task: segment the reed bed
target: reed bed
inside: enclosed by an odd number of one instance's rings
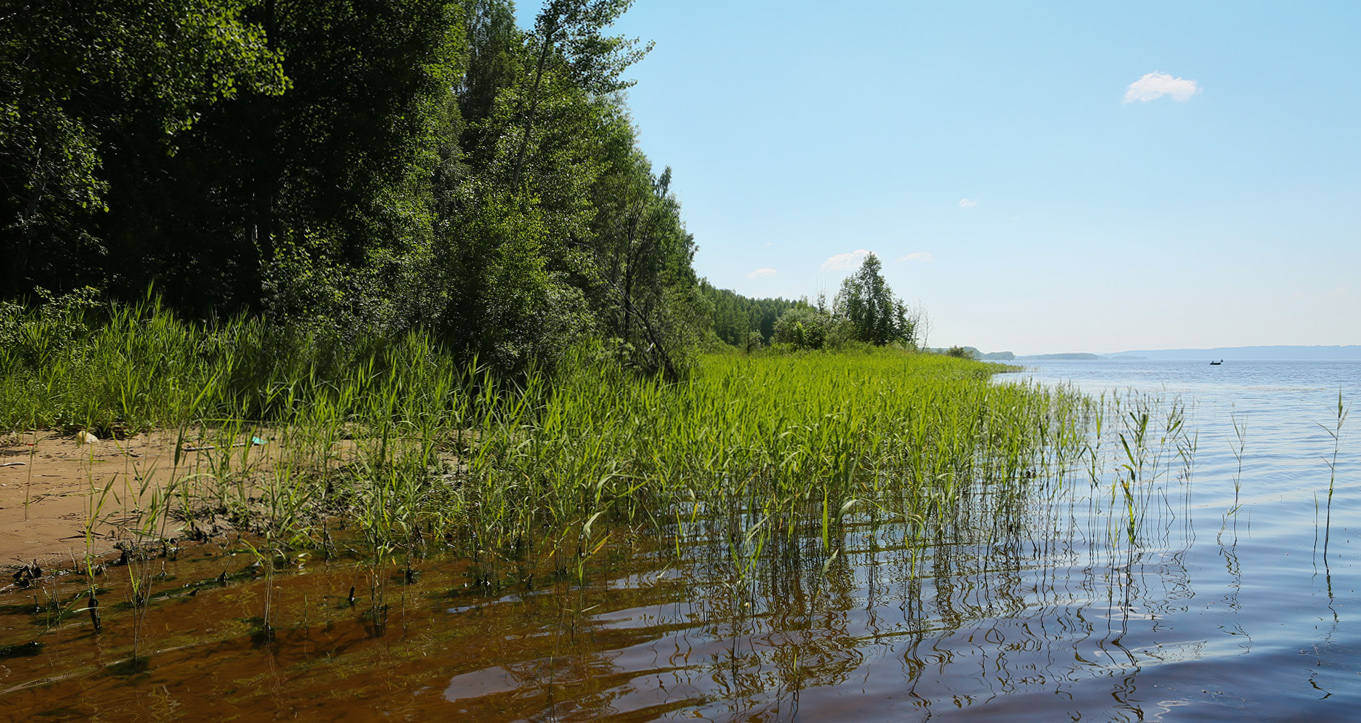
[[[172,517],[177,529],[196,531],[221,518],[260,536],[262,565],[296,548],[333,549],[332,530],[357,529],[372,562],[416,559],[435,544],[477,554],[516,554],[545,540],[571,540],[579,557],[598,549],[612,523],[641,524],[672,531],[677,544],[725,519],[734,559],[752,564],[773,534],[813,527],[827,543],[846,515],[940,525],[968,494],[1019,500],[1035,487],[1060,484],[1084,465],[1100,406],[1069,389],[989,383],[995,367],[964,360],[898,351],[706,357],[683,383],[640,377],[591,345],[580,346],[561,367],[502,379],[474,361],[460,364],[429,337],[415,332],[396,339],[351,339],[279,328],[248,318],[206,325],[182,322],[151,300],[135,307],[81,307],[10,316],[0,327],[12,342],[0,347],[0,427],[15,430],[56,427],[116,436],[157,428],[180,430],[174,457],[175,485],[148,502],[140,529],[161,531]],[[267,441],[264,463],[249,461],[253,441]],[[213,450],[188,458],[190,446]]]
[[[1020,384],[990,385],[990,367],[943,357],[887,351],[868,354],[706,358],[690,380],[677,385],[635,378],[618,368],[573,364],[550,385],[481,433],[468,484],[459,489],[459,498],[479,527],[503,539],[522,535],[527,525],[544,517],[557,524],[605,513],[619,519],[679,522],[738,512],[778,526],[812,518],[826,528],[847,513],[872,511],[901,519],[937,520],[963,491],[985,483],[994,494],[1012,494],[1036,479],[1050,479],[1082,455],[1092,407],[1075,393]]]
[[[130,462],[118,485],[90,480],[81,592],[54,603],[43,633],[69,619],[131,612],[131,673],[142,669],[147,608],[184,592],[165,579],[164,559],[177,555],[177,541],[221,534],[251,561],[247,568],[198,583],[194,590],[265,577],[256,635],[267,642],[289,617],[274,593],[273,577],[321,558],[354,565],[354,587],[341,595],[377,635],[385,628],[392,585],[414,584],[435,553],[466,559],[471,590],[488,593],[556,581],[584,589],[622,548],[637,546],[696,572],[737,617],[769,614],[776,595],[806,599],[810,616],[828,596],[844,594],[851,562],[889,550],[916,579],[942,575],[953,559],[989,571],[991,557],[1038,545],[1058,556],[1080,500],[1100,524],[1082,534],[1105,545],[1088,563],[1113,575],[1185,520],[1195,443],[1178,403],[1135,394],[1092,399],[1068,387],[1041,387],[1017,378],[1000,383],[991,364],[894,350],[705,356],[682,383],[644,377],[622,366],[603,347],[583,343],[558,367],[503,378],[474,360],[460,363],[431,337],[416,332],[392,339],[348,338],[240,319],[214,324],[187,324],[150,301],[137,307],[77,308],[0,314],[0,432],[53,428],[108,438],[154,431],[175,440],[167,455]],[[106,518],[123,519],[122,570],[105,569],[94,553],[93,530]],[[111,574],[126,582],[127,600],[110,599]],[[150,485],[155,468],[168,474],[169,484]]]

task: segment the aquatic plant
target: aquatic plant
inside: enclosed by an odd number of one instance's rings
[[[158,426],[176,429],[168,487],[130,486],[119,499],[144,500],[141,536],[198,536],[215,525],[256,536],[256,556],[266,575],[295,548],[334,552],[333,530],[350,524],[359,532],[374,614],[382,609],[387,566],[401,567],[409,580],[432,543],[455,548],[487,564],[564,544],[566,530],[577,530],[572,566],[580,572],[610,526],[628,524],[671,530],[677,551],[693,536],[722,532],[737,583],[750,580],[777,540],[816,531],[818,568],[833,563],[846,521],[895,522],[923,535],[957,525],[969,496],[988,495],[1001,510],[1021,511],[1032,496],[1076,473],[1080,461],[1097,464],[1090,431],[1102,421],[1099,406],[1071,389],[989,381],[997,368],[967,360],[868,348],[850,353],[705,357],[690,378],[677,382],[637,374],[599,346],[581,345],[552,374],[532,369],[517,378],[499,378],[476,363],[456,364],[430,337],[417,333],[344,345],[244,318],[207,326],[186,325],[149,300],[143,306],[111,309],[107,321],[43,345],[44,367],[33,366],[27,354],[0,353],[0,423],[129,433]],[[1130,455],[1127,485],[1136,483],[1146,461]],[[1129,524],[1137,524],[1133,486],[1126,489]],[[1144,444],[1142,430],[1127,448],[1132,455]],[[266,597],[264,626],[272,624]]]
[[[1337,458],[1340,450],[1342,437],[1342,429],[1351,406],[1344,404],[1342,392],[1339,390],[1334,424],[1333,428],[1318,424],[1333,441],[1333,449],[1331,457],[1323,457],[1330,471],[1325,513],[1323,558],[1326,567],[1331,527],[1331,515],[1337,467]]]

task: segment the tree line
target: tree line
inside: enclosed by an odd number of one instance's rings
[[[809,307],[806,300],[792,301],[779,298],[750,298],[729,290],[716,288],[703,279],[700,284],[701,290],[710,307],[710,323],[717,340],[748,352],[773,342],[776,321],[785,313],[792,309]]]
[[[261,313],[339,335],[428,329],[453,350],[511,371],[551,361],[578,338],[595,338],[632,366],[673,377],[683,374],[688,353],[711,335],[740,348],[775,339],[780,315],[808,303],[747,299],[700,282],[691,268],[695,242],[683,225],[668,169],[657,172],[641,151],[621,92],[631,84],[623,75],[651,46],[608,32],[632,0],[546,0],[531,30],[517,29],[511,0],[4,0],[0,13],[0,299],[25,299],[95,286],[113,299],[140,298],[150,287],[168,306],[197,319]],[[846,299],[846,318],[881,318],[874,288]],[[887,343],[900,325],[865,340]]]

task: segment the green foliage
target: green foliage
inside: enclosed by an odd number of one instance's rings
[[[209,108],[245,93],[262,95],[281,94],[287,87],[279,54],[268,46],[261,27],[246,19],[251,3],[244,0],[180,0],[81,2],[74,0],[20,0],[6,5],[0,37],[0,185],[5,193],[0,198],[0,256],[8,259],[0,283],[0,296],[31,292],[36,285],[72,289],[72,278],[90,277],[91,256],[107,251],[90,229],[95,214],[108,208],[114,186],[108,169],[118,151],[135,150],[162,157],[177,150],[183,137]]]
[[[717,289],[702,279],[699,288],[710,307],[709,322],[720,339],[732,346],[749,350],[755,347],[752,334],[760,334],[762,346],[770,344],[774,336],[776,321],[785,311],[805,303],[777,298],[767,298],[755,299],[746,297],[726,289]]]
[[[43,302],[35,311],[27,311],[24,306],[11,302],[0,302],[0,346],[10,358],[33,368],[40,368],[48,365],[86,332],[88,322],[99,317],[90,313],[100,306],[98,291],[88,287],[57,297],[43,289],[37,290]]]
[[[238,318],[209,326],[184,322],[152,298],[131,307],[99,304],[89,289],[65,296],[52,298],[38,310],[22,311],[15,305],[0,306],[0,342],[0,371],[0,429],[70,428],[134,431],[242,417],[259,422],[276,421],[294,405],[312,404],[353,374],[391,374],[394,380],[420,371],[392,355],[420,346],[419,356],[434,360],[440,352],[428,337],[416,334],[389,338],[330,334],[323,331],[273,325],[258,319]],[[416,394],[417,382],[404,383],[408,394]],[[452,356],[439,363],[453,365]]]
[[[432,276],[425,280],[440,296],[431,326],[443,330],[453,347],[507,372],[523,371],[532,363],[551,365],[575,337],[592,330],[582,294],[548,266],[545,249],[550,242],[547,214],[536,206],[522,207],[516,197],[492,190],[463,212],[457,225],[452,225],[436,253]]]
[[[537,34],[524,39],[517,62],[508,62],[492,49],[505,46],[505,35],[496,30],[498,9],[489,5],[478,27],[478,57],[524,74],[511,83],[497,69],[469,73],[468,107],[482,103],[477,88],[490,84],[500,86],[488,111],[469,124],[465,138],[481,144],[471,150],[469,174],[458,184],[441,226],[446,230],[435,253],[440,288],[458,288],[448,295],[459,309],[442,328],[455,340],[479,338],[496,321],[485,318],[483,297],[496,289],[479,279],[503,238],[475,228],[488,196],[505,199],[508,212],[534,217],[542,231],[536,253],[555,300],[535,328],[559,331],[544,347],[566,349],[568,337],[591,332],[609,340],[630,367],[678,380],[688,366],[689,355],[702,339],[703,321],[691,264],[695,243],[680,221],[679,206],[670,190],[670,171],[654,176],[650,163],[637,148],[636,135],[619,100],[599,94],[613,88],[624,41],[577,42],[570,39],[598,35],[603,23],[627,3],[556,3],[545,8]],[[589,60],[588,49],[614,57]]]
[[[701,358],[694,374],[680,384],[632,373],[600,344],[577,345],[552,375],[533,368],[511,383],[445,352],[426,334],[351,341],[240,319],[210,327],[184,323],[152,301],[135,308],[108,308],[106,322],[79,325],[69,339],[35,312],[18,323],[53,337],[55,352],[40,363],[0,346],[0,429],[60,426],[108,432],[168,425],[190,431],[227,452],[193,489],[185,488],[184,515],[209,507],[227,512],[280,544],[312,544],[304,526],[336,511],[354,518],[374,554],[388,555],[441,539],[471,539],[479,549],[503,547],[600,518],[678,523],[677,536],[696,518],[746,508],[795,525],[813,510],[846,510],[852,501],[900,521],[942,519],[970,486],[985,483],[992,494],[1017,494],[1034,469],[1063,470],[1081,452],[1088,405],[1070,391],[988,383],[992,366],[875,347],[862,354],[726,355]],[[279,441],[268,446],[276,461],[253,482],[230,471],[230,448],[241,436],[266,435]],[[341,438],[350,440],[342,467],[333,451]],[[437,531],[432,539],[413,535],[416,530]]]
[[[798,348],[841,347],[849,322],[857,339],[875,344],[912,342],[913,326],[876,273],[861,272],[839,298],[835,322],[801,302],[743,297],[697,281],[692,265],[696,242],[683,225],[669,167],[658,173],[641,151],[621,92],[632,84],[622,73],[651,47],[607,32],[631,5],[631,0],[547,0],[530,32],[517,31],[510,0],[321,0],[302,4],[268,0],[16,1],[0,40],[0,257],[17,260],[0,270],[0,299],[32,299],[39,289],[100,288],[114,301],[137,301],[153,284],[161,301],[187,319],[214,320],[246,314],[343,343],[422,330],[465,359],[477,358],[512,376],[550,368],[580,339],[608,340],[611,358],[642,374],[679,382],[695,365],[696,351],[717,340],[750,353],[780,338]],[[777,334],[777,319],[793,310],[786,330]]]
[[[248,0],[172,0],[84,3],[62,0],[7,7],[0,56],[0,181],[3,185],[0,300],[93,284],[124,300],[139,298],[152,281],[168,304],[193,316],[211,319],[246,311],[342,338],[425,326],[460,349],[513,371],[550,359],[581,333],[614,334],[638,348],[640,367],[678,374],[695,331],[688,326],[693,242],[683,233],[675,200],[638,151],[624,110],[606,96],[629,85],[619,74],[644,51],[603,32],[630,4],[614,0],[548,3],[534,34],[516,31],[512,4],[506,0],[282,3]],[[618,255],[637,283],[625,293],[611,295],[619,265],[599,269]],[[615,230],[637,221],[646,234],[621,240]]]
[[[915,321],[909,318],[906,308],[900,299],[896,297],[881,275],[881,263],[875,254],[869,253],[856,272],[844,280],[834,302],[835,316],[848,322],[852,336],[856,340],[881,346],[891,344],[913,345],[915,341]]]
[[[468,50],[466,68],[458,97],[463,116],[471,125],[484,120],[491,115],[498,93],[515,82],[520,72],[521,46],[519,34],[516,29],[513,4],[507,0],[474,0],[469,5],[465,21]],[[475,139],[464,147],[475,148],[478,144]]]
[[[594,298],[598,316],[607,334],[633,347],[632,362],[644,370],[661,373],[673,380],[680,378],[687,363],[685,352],[697,344],[692,332],[703,325],[703,307],[691,265],[695,244],[680,219],[679,204],[670,190],[671,170],[667,167],[659,177],[652,174],[649,161],[637,150],[635,134],[622,110],[611,105],[603,119],[606,140],[601,157],[608,162],[597,179],[592,195],[596,212],[591,226]]]
[[[606,95],[629,87],[631,83],[620,80],[620,74],[630,65],[643,57],[651,48],[635,49],[636,40],[603,35],[603,31],[628,9],[633,0],[548,0],[536,19],[528,44],[533,57],[533,72],[527,79],[526,91],[517,107],[521,130],[513,168],[512,185],[518,186],[533,139],[545,77],[559,76],[571,86],[591,95]]]
[[[765,338],[759,331],[753,330],[748,333],[748,337],[744,349],[746,352],[751,353],[760,349],[767,345]]]
[[[790,345],[794,348],[818,350],[832,347],[836,338],[836,322],[832,317],[818,309],[807,306],[796,306],[785,311],[774,324],[773,343]]]
[[[651,43],[637,49],[638,40],[604,35],[603,30],[611,25],[628,10],[634,0],[548,0],[536,18],[532,41],[540,55],[561,63],[569,69],[574,85],[592,94],[605,95],[630,87],[633,82],[621,80],[620,75],[629,66],[641,59],[652,47]]]
[[[464,57],[459,7],[449,0],[409,0],[382,4],[331,0],[287,7],[268,2],[253,9],[283,61],[293,87],[280,97],[250,96],[214,108],[201,123],[192,148],[185,148],[161,174],[171,182],[123,183],[124,189],[152,189],[128,194],[108,225],[108,234],[122,249],[141,249],[141,264],[193,264],[194,277],[217,275],[209,285],[161,286],[177,306],[200,314],[246,309],[329,318],[348,326],[398,327],[411,312],[406,302],[434,240],[437,181],[457,172],[458,107],[453,92]],[[298,308],[292,300],[342,298],[347,302]],[[123,274],[133,285],[146,282],[132,269]],[[335,282],[327,291],[317,292],[316,283]]]

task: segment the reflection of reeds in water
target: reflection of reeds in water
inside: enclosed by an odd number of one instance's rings
[[[1087,717],[1136,720],[1141,668],[1203,655],[1205,640],[1170,643],[1149,631],[1189,602],[1190,486],[1197,441],[1179,401],[1132,394],[1089,400],[1068,392],[984,384],[964,367],[916,367],[900,358],[714,360],[685,385],[666,385],[591,365],[512,383],[469,370],[421,371],[419,340],[331,383],[305,379],[267,402],[281,414],[265,428],[241,421],[215,440],[220,450],[195,455],[197,492],[174,494],[173,514],[208,526],[216,515],[236,521],[261,551],[310,547],[363,579],[332,586],[327,615],[358,618],[343,601],[352,583],[369,633],[381,631],[388,602],[397,628],[397,580],[411,581],[422,567],[442,592],[452,587],[471,621],[440,617],[411,639],[389,634],[384,646],[422,645],[415,657],[448,655],[465,643],[447,632],[460,624],[490,639],[486,661],[466,660],[436,684],[489,670],[527,718],[590,717],[631,710],[641,690],[658,698],[650,716],[819,718],[813,689],[893,683],[916,715],[1027,693],[1063,696],[1091,678],[1109,681],[1109,707]],[[667,595],[639,596],[613,585],[632,565],[677,572]],[[279,631],[270,651],[287,649],[305,594],[289,593],[289,607],[265,597],[265,620]],[[513,634],[484,635],[481,608],[524,606],[527,623]],[[606,616],[632,605],[654,617],[625,637]],[[273,438],[247,456],[231,445],[254,434]],[[438,552],[451,548],[476,559],[467,571]],[[1231,541],[1222,551],[1236,587],[1239,570]],[[1321,514],[1325,547],[1331,518]]]
[[[1181,405],[1151,397],[1125,396],[1093,412],[1119,444],[1111,475],[1079,486],[1063,475],[1011,481],[955,480],[953,497],[932,499],[931,515],[902,517],[875,506],[840,516],[829,539],[821,502],[779,518],[790,522],[769,543],[758,566],[733,555],[734,546],[758,537],[771,515],[715,515],[694,528],[686,557],[700,572],[694,579],[712,582],[693,591],[710,635],[730,644],[713,652],[703,675],[721,681],[721,691],[705,710],[722,716],[752,714],[751,705],[771,713],[807,687],[837,686],[872,659],[876,649],[893,651],[903,662],[902,673],[922,706],[940,705],[942,692],[930,681],[949,680],[951,689],[975,687],[986,697],[1020,689],[1051,690],[1077,677],[1106,675],[1107,669],[1139,670],[1142,653],[1123,643],[1135,630],[1189,593],[1189,577],[1182,561],[1191,542],[1189,493],[1196,434],[1187,430]],[[1049,628],[1077,640],[1077,648],[1104,656],[1066,665],[1045,652],[1053,642]],[[982,655],[989,674],[980,678],[976,671]],[[1075,471],[1071,461],[1057,468]]]
[[[828,462],[841,475],[828,481],[722,478],[675,493],[680,502],[661,514],[636,514],[637,535],[618,524],[628,498],[595,477],[583,496],[602,507],[573,525],[524,531],[525,543],[500,545],[490,533],[447,527],[456,545],[476,545],[479,563],[467,571],[422,550],[422,542],[447,539],[420,523],[418,535],[377,537],[405,515],[400,479],[381,479],[421,446],[378,434],[354,433],[328,493],[318,471],[241,484],[259,526],[275,503],[258,501],[262,489],[310,485],[341,509],[369,509],[331,520],[340,569],[357,562],[382,586],[413,561],[429,568],[428,581],[454,566],[460,611],[423,624],[417,636],[390,636],[373,650],[415,646],[406,659],[447,657],[466,645],[449,631],[473,628],[486,660],[460,660],[458,672],[489,670],[507,693],[489,697],[486,710],[514,703],[522,718],[593,717],[630,709],[644,692],[657,698],[651,715],[696,713],[710,718],[818,716],[813,690],[889,675],[920,711],[971,704],[1010,692],[1062,690],[1084,677],[1129,677],[1145,658],[1138,646],[1138,630],[1188,588],[1178,555],[1186,543],[1171,520],[1181,514],[1178,487],[1176,419],[1156,400],[1122,401],[1118,412],[1076,404],[1089,421],[1103,417],[1106,434],[1134,439],[1132,410],[1147,413],[1144,452],[1132,449],[1146,476],[1130,486],[1139,520],[1130,539],[1126,493],[1116,480],[1124,444],[1102,445],[1073,434],[1066,449],[1036,449],[1014,477],[1003,476],[1006,464],[984,462],[990,446],[971,447],[970,475],[916,477],[909,464]],[[307,613],[276,606],[267,616],[277,631],[257,670],[296,645]],[[527,627],[515,634],[488,627],[479,609],[522,607]],[[438,467],[438,484],[454,486],[454,503],[486,468],[456,472],[451,464]],[[1083,484],[1088,446],[1121,452],[1099,464],[1111,476]],[[648,490],[635,467],[611,467],[617,484]],[[667,584],[614,584],[626,575],[651,579],[659,568],[677,571]],[[627,609],[640,627],[624,635],[609,615]],[[274,428],[275,441],[259,452],[287,456],[281,435],[294,432]],[[330,593],[342,601],[351,581],[342,574]],[[1055,639],[1070,643],[1075,654],[1054,655]],[[353,658],[330,674],[355,675]],[[522,422],[518,432],[532,446],[533,426]],[[658,454],[658,462],[682,468],[686,462]],[[908,461],[929,457],[930,451],[901,455]],[[261,598],[228,591],[253,605]],[[370,555],[386,539],[382,559]],[[340,616],[356,617],[339,601]]]

